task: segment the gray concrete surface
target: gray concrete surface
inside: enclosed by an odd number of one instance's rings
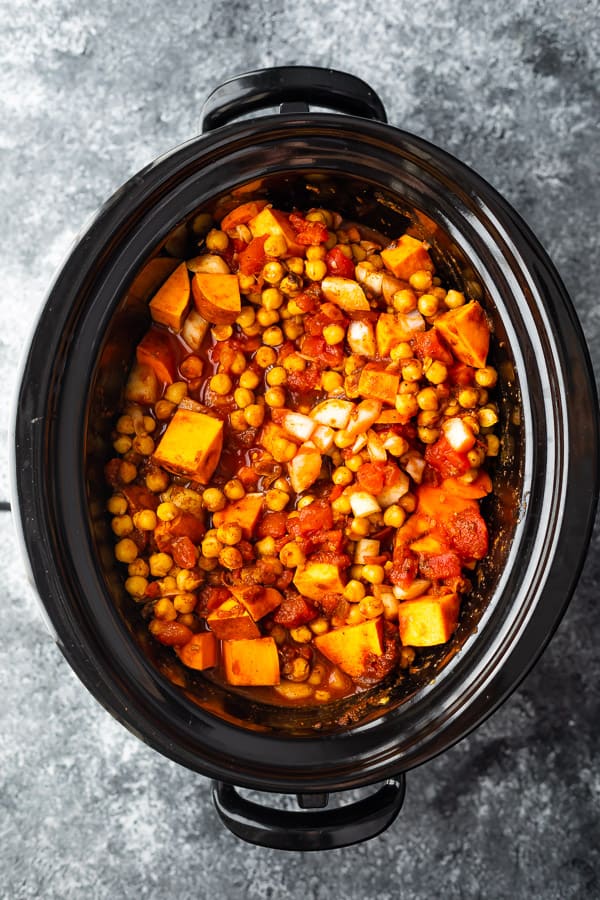
[[[456,0],[369,5],[352,1],[254,4],[244,0],[136,4],[102,0],[0,0],[0,181],[2,293],[0,297],[0,501],[8,492],[6,449],[8,410],[18,358],[53,272],[79,228],[102,200],[149,160],[195,133],[202,99],[220,79],[245,69],[280,63],[331,64],[369,80],[385,101],[390,121],[442,145],[488,178],[528,220],[557,264],[581,318],[596,367],[600,371],[600,323],[598,247],[598,2],[575,0],[561,4],[524,0],[460,2]],[[0,653],[0,898],[26,898],[296,898],[326,900],[456,897],[475,898],[591,898],[600,896],[599,655],[600,532],[598,527],[578,591],[559,630],[538,666],[500,711],[467,740],[410,775],[405,809],[392,829],[369,844],[324,854],[289,855],[241,844],[222,829],[210,805],[208,782],[158,756],[111,719],[77,681],[44,630],[17,557],[9,513],[0,512],[0,565],[3,572]]]

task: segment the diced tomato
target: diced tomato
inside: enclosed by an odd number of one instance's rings
[[[242,466],[237,472],[237,477],[242,483],[246,490],[254,490],[258,484],[260,476],[251,466]]]
[[[299,294],[294,299],[295,304],[299,307],[303,314],[311,312],[318,308],[319,302],[319,297],[311,295],[308,290]]]
[[[454,552],[450,551],[444,553],[421,558],[420,563],[420,568],[421,572],[425,577],[433,579],[440,579],[459,577],[461,573],[462,567],[461,558]]]
[[[136,356],[138,363],[149,365],[154,371],[158,379],[164,383],[171,384],[175,381],[176,373],[176,366],[174,353],[167,332],[152,326],[136,347]]]
[[[464,559],[481,559],[488,553],[488,530],[485,522],[479,511],[474,509],[466,509],[452,515],[445,527],[455,551]]]
[[[278,609],[273,618],[274,622],[289,628],[297,627],[313,620],[318,614],[314,607],[303,597],[299,595],[286,597],[281,605]]]
[[[385,481],[384,467],[384,463],[364,463],[358,470],[356,474],[357,481],[362,489],[374,495],[380,494],[383,490]]]
[[[299,511],[297,516],[288,517],[288,530],[292,533],[292,529],[297,529],[297,532],[304,535],[323,530],[328,530],[332,529],[333,519],[331,508],[328,501],[320,500],[316,500],[308,506],[304,507]]]
[[[304,355],[311,357],[325,366],[334,368],[340,366],[343,361],[343,344],[329,345],[322,337],[305,335],[302,341],[301,350]]]
[[[313,390],[320,384],[321,376],[321,369],[313,362],[309,362],[306,369],[301,372],[289,372],[287,382],[289,389],[294,392],[303,393]]]
[[[440,361],[450,367],[454,362],[454,358],[451,352],[436,329],[433,328],[416,334],[413,340],[413,346],[417,357],[421,359],[427,356]]]
[[[464,474],[470,467],[469,461],[466,453],[460,453],[452,449],[452,448],[443,434],[435,443],[427,446],[424,457],[427,463],[439,473],[442,478],[452,477]]]
[[[269,536],[276,538],[283,537],[287,532],[287,515],[283,512],[269,512],[264,515],[259,524],[258,529],[258,533],[261,538]]]
[[[328,551],[319,551],[310,555],[310,562],[326,563],[337,567],[342,570],[350,566],[352,562],[351,558],[347,555]]]
[[[348,320],[339,307],[329,302],[321,303],[319,311],[314,315],[305,317],[304,324],[306,334],[321,336],[324,328],[333,323],[338,323],[344,326],[348,325]]]
[[[266,260],[265,245],[268,235],[263,235],[258,237],[254,237],[244,249],[240,251],[238,256],[239,270],[242,274],[249,275],[254,275],[259,273],[262,269]]]
[[[340,554],[342,547],[343,537],[343,533],[341,529],[325,529],[317,532],[311,535],[310,539],[313,544],[318,547],[320,552]]]
[[[314,222],[308,221],[298,214],[292,213],[289,217],[290,223],[297,233],[297,242],[302,245],[306,246],[324,243],[329,239],[329,233],[325,225],[319,222]]]
[[[394,584],[406,588],[414,581],[418,572],[419,565],[417,556],[409,548],[403,547],[398,547],[394,553],[394,560],[389,572],[390,581]]]
[[[474,369],[460,362],[457,362],[448,368],[448,379],[449,383],[460,387],[471,386],[474,384]]]
[[[227,588],[214,586],[216,587],[208,587],[203,590],[200,595],[201,610],[205,613],[215,610],[231,596],[230,592]]]
[[[334,246],[326,255],[325,260],[327,267],[327,275],[353,279],[355,276],[355,266],[351,259],[346,256],[338,246]]]
[[[159,503],[158,497],[150,492],[145,486],[132,484],[122,486],[121,491],[127,500],[130,513],[135,513],[144,509],[150,509],[155,510]]]
[[[172,545],[175,538],[182,537],[188,537],[192,543],[196,544],[200,543],[206,530],[203,521],[197,518],[192,514],[184,512],[179,512],[177,516],[172,520],[167,522],[160,521],[154,530],[154,538],[159,549],[164,552],[171,552]]]
[[[188,536],[174,538],[171,545],[171,554],[176,565],[182,568],[188,569],[194,566],[198,557],[198,553],[197,549]]]

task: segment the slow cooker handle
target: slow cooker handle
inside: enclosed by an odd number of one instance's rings
[[[405,778],[402,773],[384,782],[379,790],[365,798],[341,808],[329,809],[315,809],[316,806],[326,806],[327,794],[308,794],[298,795],[298,803],[308,811],[284,811],[260,805],[244,798],[237,792],[234,786],[217,781],[213,782],[213,800],[220,818],[230,831],[240,838],[253,844],[274,849],[297,851],[336,849],[369,840],[384,831],[396,818],[402,806],[405,793]]]
[[[369,85],[358,77],[332,69],[306,66],[280,66],[248,72],[230,79],[217,87],[207,98],[201,113],[201,126],[203,133],[225,124],[235,118],[257,110],[283,104],[282,112],[308,112],[308,102],[353,115],[388,122],[385,109],[379,97]]]

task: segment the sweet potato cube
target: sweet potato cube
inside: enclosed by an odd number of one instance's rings
[[[280,673],[277,646],[273,638],[267,637],[250,640],[245,639],[241,640],[223,641],[223,657],[226,680],[229,684],[243,686],[261,686],[276,685],[280,683]]]
[[[456,358],[466,365],[478,368],[484,367],[489,349],[490,333],[490,328],[482,307],[477,301],[472,301],[467,304],[444,313],[435,320],[434,326],[442,335],[451,348]]]
[[[132,283],[127,294],[137,299],[145,302],[163,283],[179,265],[179,260],[171,257],[156,257],[148,262],[140,271]]]
[[[151,367],[159,381],[166,384],[171,384],[175,381],[176,367],[174,354],[167,333],[152,326],[136,347],[136,360],[141,365],[147,365]]]
[[[224,524],[236,523],[241,527],[243,536],[247,540],[253,536],[260,515],[262,510],[264,497],[262,493],[247,493],[243,498],[228,505],[222,510],[218,511],[213,514],[213,522],[216,528]]]
[[[176,332],[180,331],[190,303],[190,285],[188,272],[186,264],[182,263],[175,270],[150,301],[149,307],[152,318],[155,322],[165,325]]]
[[[359,394],[364,397],[379,400],[393,406],[394,405],[400,382],[400,374],[387,371],[375,363],[368,363],[361,371],[358,387]]]
[[[283,598],[280,592],[274,588],[268,587],[263,588],[255,585],[250,585],[246,586],[233,586],[230,588],[231,592],[238,601],[243,604],[254,621],[257,621],[280,606],[283,601]]]
[[[154,453],[154,460],[168,470],[178,474],[186,474],[202,484],[208,483],[219,461],[223,439],[223,422],[206,414],[184,409],[178,409],[171,420]]]
[[[217,661],[217,641],[214,635],[208,632],[195,634],[188,643],[176,649],[176,653],[183,664],[190,668],[198,670],[214,667]]]
[[[195,273],[192,282],[192,291],[195,304],[198,311],[204,319],[211,323],[219,325],[233,324],[241,309],[241,303],[238,277],[234,274],[204,273]]]
[[[415,599],[401,602],[398,607],[400,639],[405,646],[432,646],[444,643],[449,640],[457,625],[460,602],[457,593],[453,593],[440,596],[436,596],[429,594],[423,595]]]
[[[237,206],[224,216],[220,224],[222,231],[229,231],[235,229],[238,225],[246,224],[260,213],[267,205],[267,201],[260,199],[247,202]]]
[[[136,362],[133,366],[129,375],[125,390],[125,398],[129,401],[146,405],[153,405],[159,398],[159,389],[157,376],[153,368],[149,365]]]
[[[385,267],[399,279],[408,280],[412,274],[419,270],[434,271],[434,266],[424,243],[410,236],[405,234],[396,241],[397,247],[381,250],[381,256]]]
[[[376,339],[378,355],[385,358],[389,357],[393,348],[397,347],[399,343],[409,341],[419,332],[425,330],[425,321],[418,310],[414,310],[406,314],[395,313],[397,314],[384,313],[380,314],[376,326]]]
[[[312,600],[320,600],[324,593],[342,593],[345,586],[341,578],[338,566],[330,563],[308,561],[304,566],[297,568],[293,581],[300,594]]]
[[[260,637],[260,631],[245,607],[236,598],[230,598],[222,603],[219,607],[208,614],[206,621],[210,628],[217,638],[224,640],[253,639]]]
[[[314,642],[321,653],[345,672],[352,677],[358,677],[363,674],[372,656],[381,656],[383,652],[382,637],[382,620],[380,618],[366,621],[357,625],[345,626],[330,631],[315,638]]]
[[[287,253],[283,255],[287,257],[296,256],[303,256],[307,248],[297,242],[297,236],[289,221],[282,213],[269,207],[265,207],[247,223],[253,237],[277,235],[281,236],[285,239],[287,246]]]

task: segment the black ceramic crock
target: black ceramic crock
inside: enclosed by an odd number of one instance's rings
[[[583,334],[559,277],[537,240],[512,208],[473,171],[430,143],[388,125],[381,101],[364,82],[329,69],[287,68],[253,72],[222,85],[206,101],[202,135],[157,160],[123,186],[103,207],[81,235],[52,285],[22,364],[14,427],[14,502],[25,555],[49,625],[66,659],[90,691],[117,719],[160,753],[215,780],[214,798],[221,818],[235,834],[256,843],[287,849],[318,849],[341,846],[372,837],[389,825],[401,807],[405,772],[443,751],[474,728],[509,695],[537,659],[555,629],[574,590],[588,544],[598,491],[597,401]],[[412,682],[378,688],[347,709],[346,725],[336,724],[341,711],[280,710],[252,703],[174,665],[133,622],[114,559],[106,519],[102,467],[110,453],[110,432],[134,346],[148,324],[147,304],[131,284],[148,259],[187,239],[183,225],[233,192],[242,198],[264,196],[283,208],[325,205],[393,237],[411,225],[430,245],[442,276],[484,303],[494,323],[494,363],[501,373],[502,452],[495,467],[495,494],[486,511],[495,538],[449,649],[427,658]],[[234,786],[297,794],[302,811],[280,811],[245,800]],[[381,784],[369,797],[342,807],[326,807],[328,793]],[[230,124],[234,118],[278,104],[281,112]],[[340,112],[309,112],[307,102]]]

